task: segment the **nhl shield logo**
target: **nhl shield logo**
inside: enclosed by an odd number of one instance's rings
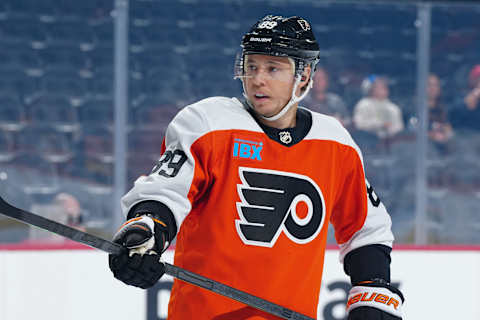
[[[301,19],[297,20],[297,21],[303,30],[306,31],[311,30],[310,24],[305,20],[304,19]]]
[[[287,144],[291,143],[293,139],[292,138],[290,132],[287,131],[283,131],[279,133],[279,138],[282,143]]]

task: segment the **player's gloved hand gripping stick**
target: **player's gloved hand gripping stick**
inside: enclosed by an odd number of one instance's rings
[[[115,278],[127,284],[146,289],[154,285],[161,277],[165,272],[165,268],[164,264],[160,262],[160,256],[168,246],[166,226],[163,222],[149,215],[141,215],[125,222],[115,234],[112,241],[119,244],[128,249],[120,254],[109,254],[109,266]]]
[[[109,241],[73,228],[13,206],[0,197],[0,214],[4,215],[22,222],[51,232],[111,254],[120,256],[131,253],[131,249],[135,247],[135,237],[129,237],[128,242],[129,249],[117,243]],[[198,286],[238,301],[260,310],[285,319],[308,320],[314,320],[314,319],[255,296],[212,280],[176,266],[166,263],[158,263],[156,268],[164,268],[165,273],[178,279]],[[164,250],[158,246],[161,242],[157,242],[157,247],[152,246],[151,248],[145,247],[143,242],[138,244],[146,252],[137,252],[140,254],[149,254],[152,258],[159,259],[159,256],[155,250]],[[130,228],[124,228],[130,223],[141,220],[140,219],[133,221],[129,220],[117,233],[114,238],[121,242],[126,240],[121,233],[132,229]],[[143,229],[144,232],[151,232],[155,227],[149,230]],[[147,219],[141,223],[152,223]],[[141,229],[141,227],[133,227],[134,223],[131,227]],[[136,281],[139,279],[134,279],[131,281]],[[164,273],[160,272],[160,276]]]

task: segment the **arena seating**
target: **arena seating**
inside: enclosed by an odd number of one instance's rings
[[[392,99],[401,105],[407,121],[416,115],[414,102],[416,79],[416,7],[412,5],[338,3],[323,1],[253,1],[209,0],[208,5],[202,2],[175,0],[167,1],[131,0],[130,5],[129,52],[129,184],[139,174],[147,172],[157,157],[164,129],[177,110],[186,104],[211,95],[241,96],[241,86],[233,77],[234,60],[243,34],[262,14],[269,13],[303,16],[311,20],[321,47],[321,64],[331,72],[331,87],[346,100],[350,109],[359,97],[359,79],[371,73],[386,75],[390,79]],[[20,166],[33,169],[24,182],[15,184],[29,199],[36,194],[54,193],[60,186],[71,189],[74,181],[85,187],[74,189],[79,199],[87,199],[84,204],[92,221],[106,220],[112,207],[104,204],[112,192],[113,148],[114,44],[113,1],[3,0],[0,5],[0,162],[6,171]],[[434,242],[451,241],[455,233],[464,227],[459,218],[450,217],[449,212],[462,213],[462,220],[478,211],[478,205],[468,199],[478,199],[480,192],[479,164],[477,160],[480,155],[479,132],[466,135],[458,134],[455,140],[461,152],[446,157],[430,154],[428,173],[432,189],[428,201]],[[415,180],[415,128],[407,128],[406,138],[393,141],[387,149],[375,136],[353,131],[352,134],[364,152],[367,173],[392,214],[401,241],[411,241]],[[466,73],[473,64],[479,63],[478,12],[460,7],[454,8],[438,6],[432,9],[432,23],[431,70],[441,77],[449,109],[466,87]],[[470,225],[468,231],[452,241],[480,241],[478,229]],[[454,201],[463,201],[462,211],[452,207]],[[437,205],[439,198],[453,200],[444,205]]]

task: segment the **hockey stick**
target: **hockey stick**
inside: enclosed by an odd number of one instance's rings
[[[314,320],[314,319],[255,296],[194,273],[171,264],[165,263],[165,273],[180,280],[206,289],[235,300],[260,310],[285,319],[304,320]],[[19,221],[51,232],[56,234],[111,254],[121,254],[126,248],[118,244],[73,228],[13,206],[0,197],[0,214],[4,215]]]

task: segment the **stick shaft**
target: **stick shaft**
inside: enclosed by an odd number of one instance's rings
[[[284,319],[307,320],[315,320],[299,313],[250,294],[199,275],[181,268],[166,263],[165,265],[166,273],[178,279],[203,288],[253,307]]]
[[[41,216],[24,210],[13,206],[0,197],[0,213],[21,222],[43,229],[72,240],[103,251],[112,254],[120,254],[123,250],[127,250],[123,246],[106,240],[85,232],[75,229],[71,227],[43,217]]]

